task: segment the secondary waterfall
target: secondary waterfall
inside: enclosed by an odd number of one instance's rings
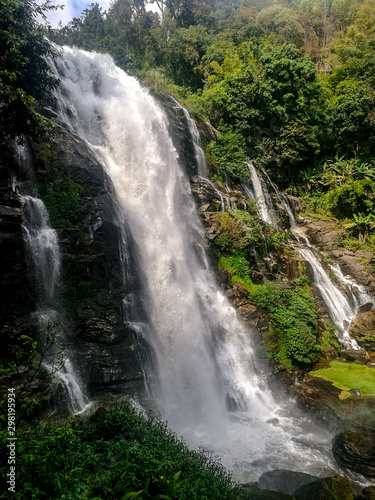
[[[245,183],[244,187],[247,194],[256,201],[258,207],[260,218],[265,222],[269,224],[277,225],[273,208],[271,198],[266,187],[258,175],[254,166],[251,162],[247,164],[249,170],[253,188],[252,192]]]
[[[63,325],[64,319],[56,310],[56,293],[60,281],[61,259],[57,234],[55,230],[50,226],[48,214],[45,206],[35,191],[30,194],[23,193],[32,190],[30,181],[26,188],[13,179],[13,189],[19,191],[23,203],[24,223],[22,227],[33,278],[37,301],[37,308],[32,315],[32,322],[39,332],[58,324],[57,329],[60,341],[66,342],[66,338]],[[71,413],[78,413],[84,410],[88,403],[82,391],[82,385],[69,357],[69,347],[64,350],[64,365],[55,372],[57,359],[49,354],[58,351],[60,345],[58,341],[54,348],[47,351],[46,356],[43,362],[46,368],[61,380],[67,397],[67,404]],[[31,173],[28,164],[29,160],[27,147],[18,146],[18,163]]]
[[[286,196],[281,193],[278,188],[265,173],[281,204],[289,217],[291,231],[299,243],[296,249],[301,255],[305,261],[309,263],[313,272],[314,284],[318,290],[328,310],[330,318],[338,329],[337,336],[339,341],[348,348],[357,349],[361,349],[356,341],[350,337],[348,330],[351,322],[355,316],[355,308],[364,303],[370,301],[375,301],[365,291],[363,288],[345,279],[338,265],[330,266],[339,280],[346,285],[351,298],[351,303],[347,296],[336,286],[334,282],[324,269],[322,265],[314,253],[314,249],[307,238],[298,227],[294,216]],[[263,207],[259,203],[259,212],[262,213]],[[258,175],[254,167],[252,176]],[[352,292],[355,288],[358,293]]]
[[[193,143],[197,168],[197,172],[199,176],[203,177],[207,177],[207,162],[204,150],[203,150],[199,132],[195,122],[191,117],[187,109],[179,103],[176,99],[172,98],[178,108],[182,110],[187,121],[189,130]]]
[[[285,406],[278,405],[269,392],[264,376],[256,365],[250,332],[246,331],[238,320],[235,312],[212,277],[202,244],[203,232],[190,190],[189,182],[180,165],[178,155],[168,131],[167,119],[161,107],[137,81],[116,67],[109,56],[65,48],[56,65],[62,83],[57,98],[61,124],[86,142],[111,177],[117,197],[138,248],[144,279],[144,292],[138,299],[144,303],[150,319],[148,323],[134,325],[138,332],[144,335],[153,353],[153,366],[146,375],[149,387],[162,415],[173,429],[195,446],[202,444],[214,450],[241,481],[254,480],[266,469],[287,468],[328,476],[334,468],[330,456],[330,438],[307,418],[295,415],[293,403],[285,397]],[[133,318],[125,318],[131,325]]]

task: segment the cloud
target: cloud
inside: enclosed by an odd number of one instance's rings
[[[61,22],[64,27],[73,17],[80,17],[82,11],[87,8],[93,3],[98,3],[100,7],[104,10],[108,10],[109,6],[109,0],[86,1],[84,0],[52,0],[52,5],[63,5],[63,9],[59,9],[55,11],[51,11],[47,13],[47,17],[50,23],[53,28],[57,28],[60,22]]]

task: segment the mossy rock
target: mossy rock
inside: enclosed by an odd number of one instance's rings
[[[340,476],[336,476],[331,478],[323,478],[308,484],[306,484],[295,491],[293,496],[297,500],[354,500],[354,497],[350,482],[347,478]]]

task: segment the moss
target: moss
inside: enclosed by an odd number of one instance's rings
[[[353,500],[354,498],[353,493],[350,482],[347,478],[340,476],[336,476],[331,479],[332,483],[332,489],[331,491],[333,496],[333,500]]]
[[[76,225],[78,221],[79,209],[79,204],[81,188],[69,175],[62,178],[53,180],[54,181],[39,186],[41,195],[47,209],[52,227],[56,229],[68,229]]]
[[[375,370],[363,365],[354,364],[354,363],[349,364],[336,361],[332,361],[329,368],[322,369],[310,372],[311,375],[327,380],[332,382],[334,386],[344,391],[348,392],[352,389],[359,389],[363,395],[375,395]]]
[[[69,317],[74,317],[76,310],[79,306],[87,304],[88,301],[97,299],[99,292],[97,284],[92,278],[95,274],[92,267],[80,263],[70,262],[66,266],[64,272],[64,286],[60,298],[62,308]]]

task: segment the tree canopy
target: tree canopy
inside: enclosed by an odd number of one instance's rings
[[[0,135],[2,144],[7,144],[10,139],[24,135],[31,137],[38,137],[43,129],[42,120],[36,109],[36,102],[45,98],[58,82],[51,72],[48,57],[52,56],[54,51],[41,25],[38,21],[38,16],[45,16],[45,11],[50,7],[48,3],[41,7],[36,4],[31,0],[3,0],[0,5],[0,34],[1,46],[0,69]]]

